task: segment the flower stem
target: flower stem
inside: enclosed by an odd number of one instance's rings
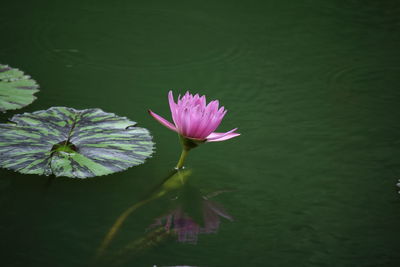
[[[183,148],[182,151],[180,158],[176,166],[177,171],[178,170],[183,168],[185,160],[188,154],[189,150],[190,149]]]

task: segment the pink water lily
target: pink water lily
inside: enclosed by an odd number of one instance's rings
[[[217,100],[212,101],[207,105],[205,96],[193,95],[188,92],[181,98],[179,96],[176,104],[171,90],[168,94],[169,104],[174,124],[150,110],[149,111],[150,115],[163,125],[179,134],[183,147],[181,156],[177,164],[176,169],[182,169],[189,150],[204,142],[211,142],[224,141],[240,135],[241,134],[235,132],[237,128],[231,130],[227,132],[214,132],[221,122],[227,111],[223,107],[219,107],[219,101]]]
[[[223,141],[239,136],[241,134],[234,132],[238,129],[236,128],[224,133],[218,132],[214,132],[220,124],[227,111],[222,107],[219,108],[219,100],[213,100],[207,105],[205,96],[193,95],[188,92],[181,98],[179,96],[176,104],[174,100],[172,91],[169,91],[168,98],[173,121],[175,123],[172,123],[150,110],[149,111],[150,115],[152,116],[163,125],[179,134],[183,137],[198,141],[212,142]]]

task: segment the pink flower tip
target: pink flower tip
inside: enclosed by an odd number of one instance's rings
[[[219,107],[219,100],[210,101],[207,105],[205,96],[199,96],[199,94],[191,95],[188,90],[183,97],[179,95],[176,103],[174,100],[172,91],[169,91],[168,96],[169,104],[174,124],[148,109],[149,114],[164,126],[176,132],[185,138],[201,141],[211,142],[224,141],[238,136],[241,134],[235,132],[237,128],[224,133],[214,132],[220,124],[227,111],[223,107]]]

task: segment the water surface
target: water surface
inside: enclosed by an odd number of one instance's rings
[[[0,115],[2,121],[19,112],[30,112],[55,106],[67,106],[79,109],[98,107],[136,121],[151,131],[156,143],[156,154],[143,165],[118,174],[84,180],[57,178],[49,183],[48,178],[0,170],[0,265],[5,266],[162,266],[183,265],[217,267],[248,266],[400,266],[399,241],[400,199],[395,186],[400,174],[399,108],[400,62],[400,6],[397,1],[337,1],[146,1],[67,1],[6,2],[0,10],[0,62],[23,69],[39,82],[41,90],[36,101],[25,109]],[[191,185],[204,195],[218,191],[227,191],[210,199],[223,207],[234,221],[222,218],[217,234],[199,234],[197,244],[181,243],[172,235],[159,235],[148,228],[156,219],[170,211],[173,194],[150,201],[129,215],[108,247],[106,255],[94,263],[96,252],[104,237],[117,218],[130,207],[144,200],[169,174],[179,156],[180,148],[176,134],[162,127],[146,113],[149,108],[168,117],[167,93],[171,88],[177,95],[189,89],[219,100],[229,111],[221,126],[220,131],[238,127],[243,136],[221,143],[207,144],[191,152],[187,165],[194,171],[189,178]]]

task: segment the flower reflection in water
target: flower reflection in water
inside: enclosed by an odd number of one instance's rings
[[[98,249],[94,262],[94,266],[119,266],[138,257],[147,251],[177,236],[178,241],[187,243],[196,244],[198,239],[198,234],[205,234],[216,233],[219,229],[222,217],[230,221],[234,219],[224,209],[220,204],[209,199],[226,191],[218,191],[208,195],[203,196],[198,188],[192,185],[188,179],[192,172],[191,168],[183,170],[175,170],[156,188],[140,201],[127,208],[115,221],[105,236]],[[142,208],[147,204],[156,200],[168,200],[169,204],[173,205],[166,214],[156,219],[154,223],[149,227],[145,235],[129,242],[115,251],[109,251],[109,247],[111,243],[124,224],[127,218],[134,214],[138,209]]]
[[[178,190],[185,184],[187,179],[191,174],[192,171],[189,169],[187,170],[182,170],[178,171],[174,170],[163,182],[139,202],[135,203],[124,211],[115,221],[105,236],[97,250],[97,253],[95,259],[99,259],[104,253],[107,249],[113,239],[124,223],[128,217],[138,209],[142,207],[150,202],[160,198],[171,192]]]
[[[201,218],[197,219],[188,214],[181,205],[165,216],[156,219],[156,222],[149,227],[152,228],[158,226],[163,226],[166,232],[172,232],[176,234],[179,242],[196,244],[198,239],[198,234],[206,234],[217,233],[222,217],[233,222],[233,218],[226,212],[222,206],[217,203],[210,201],[207,196],[202,196],[200,202]]]

